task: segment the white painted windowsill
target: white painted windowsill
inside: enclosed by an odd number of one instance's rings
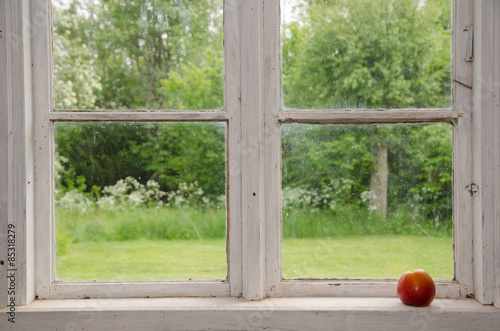
[[[8,308],[0,309],[0,330],[159,330],[349,330],[353,329],[372,330],[496,330],[500,329],[500,309],[483,305],[473,299],[437,299],[428,307],[419,308],[404,305],[396,298],[271,298],[258,301],[249,301],[237,298],[147,298],[139,299],[38,300],[28,305],[16,307],[16,324],[9,323],[6,317]]]

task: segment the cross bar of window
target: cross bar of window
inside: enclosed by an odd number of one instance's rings
[[[278,118],[279,122],[292,123],[317,123],[340,124],[359,124],[392,123],[420,123],[443,122],[455,122],[461,115],[452,109],[399,109],[397,110],[332,110],[316,111],[288,110],[279,113]]]

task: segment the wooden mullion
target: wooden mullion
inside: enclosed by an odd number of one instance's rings
[[[197,111],[190,112],[178,111],[167,112],[147,111],[108,111],[104,112],[98,111],[58,111],[54,112],[50,112],[48,117],[51,121],[90,122],[110,121],[129,122],[152,122],[157,121],[162,122],[197,121],[225,121],[230,117],[226,111],[209,112]]]
[[[373,124],[396,123],[411,123],[454,122],[461,116],[455,111],[451,109],[402,109],[400,110],[355,110],[357,111],[341,110],[307,111],[299,110],[282,111],[278,115],[278,121],[285,123],[307,123],[330,124]]]
[[[263,77],[263,51],[262,47],[263,29],[263,10],[264,0],[244,0],[241,5],[241,31],[240,35],[241,41],[241,92],[242,160],[241,174],[242,182],[242,244],[243,250],[242,255],[243,267],[243,296],[249,300],[259,300],[263,298],[265,291],[264,286],[265,260],[264,251],[265,235],[264,231],[265,219],[264,215],[265,193],[264,183],[265,179],[263,146],[264,142],[264,126],[263,103],[264,86]]]
[[[241,220],[242,212],[242,152],[241,91],[240,29],[241,0],[225,0],[224,5],[224,56],[225,78],[225,103],[229,118],[226,138],[227,164],[227,196],[227,244],[228,278],[230,285],[230,296],[242,297],[243,293],[243,269],[242,265],[243,261],[242,228]]]
[[[266,198],[265,210],[266,266],[265,270],[266,280],[266,296],[273,296],[280,292],[280,283],[282,279],[281,238],[282,238],[281,207],[281,131],[280,124],[277,118],[281,102],[281,92],[280,37],[280,12],[278,0],[266,1],[264,3],[264,52],[266,60],[264,71],[265,91],[264,95],[265,133],[265,150],[264,154],[265,164],[265,190]]]

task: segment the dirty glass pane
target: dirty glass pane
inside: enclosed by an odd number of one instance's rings
[[[64,110],[79,109],[95,110],[160,109],[194,110],[223,108],[223,49],[222,12],[223,0],[53,0],[54,92],[56,109]]]
[[[58,279],[76,281],[105,280],[175,280],[198,279],[225,279],[227,271],[226,254],[226,222],[225,123],[55,123],[55,186],[56,270]]]
[[[399,278],[407,269],[424,268],[434,278],[453,279],[452,220],[452,151],[451,138],[452,128],[450,124],[440,123],[427,125],[321,125],[289,124],[282,127],[283,192],[282,196],[283,232],[282,248],[283,274],[284,278]]]
[[[450,106],[451,92],[451,0],[326,0],[322,1],[308,0],[281,0],[282,26],[282,74],[284,107],[290,109],[348,109],[441,108]]]

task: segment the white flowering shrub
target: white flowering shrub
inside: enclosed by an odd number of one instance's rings
[[[118,208],[119,206],[118,204],[117,206],[116,200],[114,196],[101,196],[96,202],[97,207],[101,210],[113,210]]]
[[[362,204],[368,206],[370,211],[377,211],[377,206],[371,203],[376,199],[377,196],[371,191],[365,191],[360,194]]]
[[[180,183],[178,189],[167,194],[167,205],[175,207],[194,206],[198,206],[207,207],[211,205],[211,201],[207,198],[203,196],[204,192],[202,188],[198,187],[198,182],[196,181],[190,184],[186,183]]]
[[[131,208],[136,208],[142,206],[161,206],[163,203],[162,199],[167,193],[160,190],[158,183],[150,179],[145,186],[132,177],[128,177],[120,180],[115,185],[103,187],[102,195],[96,202],[97,206],[102,209]]]
[[[54,43],[53,47],[54,55],[54,78],[53,83],[56,109],[97,109],[96,104],[97,96],[95,92],[102,90],[99,76],[93,68],[98,56],[84,43],[73,35],[71,31],[77,31],[80,29],[79,22],[55,6],[54,9]]]
[[[334,179],[327,186],[321,189],[313,188],[309,188],[304,186],[288,187],[283,188],[282,195],[282,203],[284,208],[307,208],[314,211],[324,209],[335,210],[338,206],[350,204],[352,199],[351,193],[354,182],[349,179]],[[373,210],[370,205],[371,199],[371,191],[366,191],[361,193],[360,199],[355,199],[355,202],[370,207],[370,210]]]
[[[68,190],[56,201],[59,207],[69,210],[76,210],[83,213],[92,208],[97,208],[100,210],[112,210],[143,207],[158,207],[163,205],[173,207],[184,207],[188,206],[192,207],[215,208],[220,209],[225,207],[226,201],[225,195],[218,197],[213,201],[204,196],[204,190],[199,187],[197,182],[189,183],[181,183],[177,190],[167,193],[161,190],[159,183],[153,180],[149,180],[145,186],[132,177],[128,177],[120,180],[114,185],[104,187],[96,199],[89,198],[90,194],[83,193],[77,190]]]
[[[283,188],[282,197],[283,208],[309,208],[313,210],[318,210],[323,207],[327,207],[332,210],[334,210],[336,206],[336,201],[332,199],[332,195],[328,191],[327,189],[320,190],[312,189],[308,189],[304,187],[299,186],[294,188],[287,187]]]
[[[63,196],[56,201],[56,204],[60,207],[72,211],[77,211],[82,214],[94,207],[94,202],[88,197],[84,193],[74,190],[65,192]]]

